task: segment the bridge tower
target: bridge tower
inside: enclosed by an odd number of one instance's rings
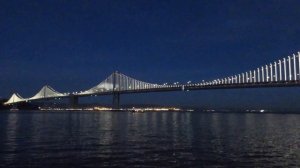
[[[120,107],[120,91],[119,93],[120,85],[120,81],[118,73],[118,71],[115,71],[113,74],[113,105],[112,103],[113,109],[119,109]]]
[[[76,96],[73,94],[72,93],[69,97],[69,102],[71,107],[74,108],[74,107],[78,107],[79,103],[78,96]]]

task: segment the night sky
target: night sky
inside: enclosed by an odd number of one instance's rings
[[[282,0],[256,0],[224,1],[218,0],[192,1],[171,1],[97,0],[68,1],[58,0],[44,0],[40,1],[20,0],[0,0],[0,97],[9,97],[14,91],[25,97],[33,96],[43,85],[48,84],[58,91],[65,92],[78,91],[88,89],[99,83],[114,71],[118,71],[140,80],[153,83],[178,82],[184,83],[188,81],[197,82],[228,76],[247,71],[290,55],[300,50],[300,1]],[[230,108],[236,107],[251,108],[265,108],[300,109],[299,88],[275,88],[271,89],[250,89],[220,90],[168,93],[158,93],[127,95],[122,97],[122,103],[143,103],[156,104],[187,105],[203,107]],[[98,102],[111,100],[111,97],[91,99]]]

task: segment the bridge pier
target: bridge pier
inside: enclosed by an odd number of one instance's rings
[[[78,101],[79,98],[77,96],[71,95],[70,96],[69,100],[70,106],[74,108],[74,107],[78,107],[79,103],[79,99]]]
[[[13,104],[10,110],[12,111],[17,110],[18,110],[18,105],[17,104]]]
[[[113,109],[119,109],[120,107],[120,93],[118,92],[114,92],[113,95]]]

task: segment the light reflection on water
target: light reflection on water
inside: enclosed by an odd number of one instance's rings
[[[300,115],[294,114],[266,114],[212,113],[186,112],[151,112],[141,113],[119,112],[29,112],[21,111],[16,113],[10,112],[0,112],[0,167],[61,167],[65,166],[72,167],[79,167],[83,166],[92,167],[130,167],[134,166],[143,167],[247,167],[300,167]]]

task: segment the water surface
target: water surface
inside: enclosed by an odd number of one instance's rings
[[[188,112],[150,112],[142,113],[120,112],[34,112],[21,111],[17,112],[0,112],[0,167],[104,167],[277,167],[300,167],[300,114],[290,114],[212,113]]]

